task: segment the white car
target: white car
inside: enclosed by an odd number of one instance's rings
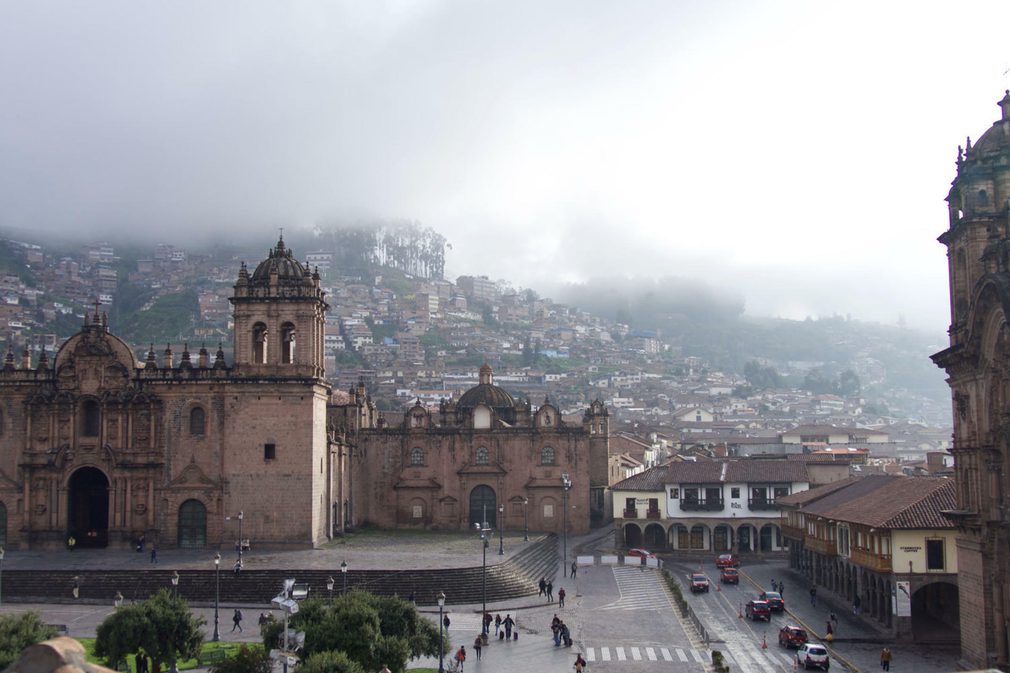
[[[823,645],[815,643],[807,643],[799,647],[796,654],[797,664],[802,665],[804,669],[819,668],[825,671],[829,671],[829,655],[827,650]]]

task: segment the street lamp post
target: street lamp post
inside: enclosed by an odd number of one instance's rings
[[[178,588],[180,577],[177,571],[173,571],[171,578],[171,582],[173,589],[173,594],[178,598]]]
[[[216,553],[214,557],[216,584],[214,615],[214,628],[212,638],[212,642],[217,642],[220,640],[219,631],[219,609],[220,587],[220,565],[221,557],[219,553]]]
[[[240,511],[238,514],[239,529],[238,550],[238,556],[239,566],[241,567],[243,551],[242,525],[244,517],[244,511]]]
[[[114,606],[117,608],[121,607],[124,600],[124,596],[118,589],[114,597]]]
[[[504,555],[503,539],[504,519],[504,505],[500,503],[499,508],[499,548],[498,555]]]
[[[341,569],[343,584],[342,594],[346,594],[347,584],[347,577],[348,565],[346,561],[347,560],[343,560],[340,567]]]
[[[2,604],[2,577],[3,563],[5,555],[5,548],[2,546],[0,546],[0,604]]]
[[[444,592],[440,592],[437,597],[437,601],[439,609],[439,623],[440,639],[439,662],[438,673],[444,673],[444,667],[443,663],[444,653],[443,624],[443,609],[445,602],[445,596]]]
[[[487,613],[486,606],[486,556],[489,545],[489,540],[490,528],[485,521],[483,527],[479,524],[475,523],[475,527],[480,533],[480,538],[482,542],[482,612],[481,616],[482,630],[482,634],[486,635],[486,630],[487,626],[483,616]]]
[[[524,498],[524,541],[529,541],[528,532],[528,498]]]
[[[563,576],[567,576],[567,514],[568,508],[567,503],[568,493],[572,486],[572,483],[568,473],[562,473],[563,499],[563,562],[562,566],[563,570]]]
[[[332,607],[333,602],[332,599],[332,594],[335,583],[334,577],[329,576],[326,582],[326,586],[328,590],[329,594],[329,602]]]

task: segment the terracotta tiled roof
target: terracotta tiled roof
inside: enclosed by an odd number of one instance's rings
[[[895,529],[954,528],[953,522],[943,515],[942,510],[956,509],[955,486],[954,480],[943,478],[872,475],[834,483],[822,488],[836,488],[819,498],[815,497],[806,503],[798,502],[804,494],[795,494],[779,500],[783,504],[800,504],[805,514],[813,514],[836,520],[882,528]],[[811,496],[822,489],[816,489],[806,495]]]
[[[719,460],[715,461],[694,461],[672,462],[647,470],[615,484],[611,489],[618,490],[639,490],[662,491],[665,484],[701,484],[766,482],[770,483],[801,482],[809,481],[805,464],[787,461],[757,460]]]
[[[776,498],[776,502],[781,505],[794,506],[803,506],[809,503],[820,499],[859,480],[858,476],[849,478],[821,486],[782,497]]]

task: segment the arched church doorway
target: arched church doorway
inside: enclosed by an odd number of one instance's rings
[[[109,481],[102,471],[93,467],[83,467],[74,472],[68,483],[68,536],[74,536],[78,548],[105,548],[108,542],[109,500]]]
[[[178,523],[178,548],[203,548],[206,544],[206,508],[200,501],[190,499],[180,505]]]
[[[475,524],[481,525],[485,522],[494,529],[497,515],[497,505],[495,492],[492,488],[486,485],[479,485],[472,490],[470,495],[469,518],[469,524],[471,528],[475,528]]]

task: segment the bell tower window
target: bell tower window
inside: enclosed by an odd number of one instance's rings
[[[295,362],[295,354],[296,336],[295,326],[291,323],[284,323],[281,327],[281,362],[284,364],[291,364]]]
[[[253,356],[252,360],[254,364],[265,364],[267,356],[267,328],[264,323],[260,322],[253,325],[252,334],[252,350]]]

